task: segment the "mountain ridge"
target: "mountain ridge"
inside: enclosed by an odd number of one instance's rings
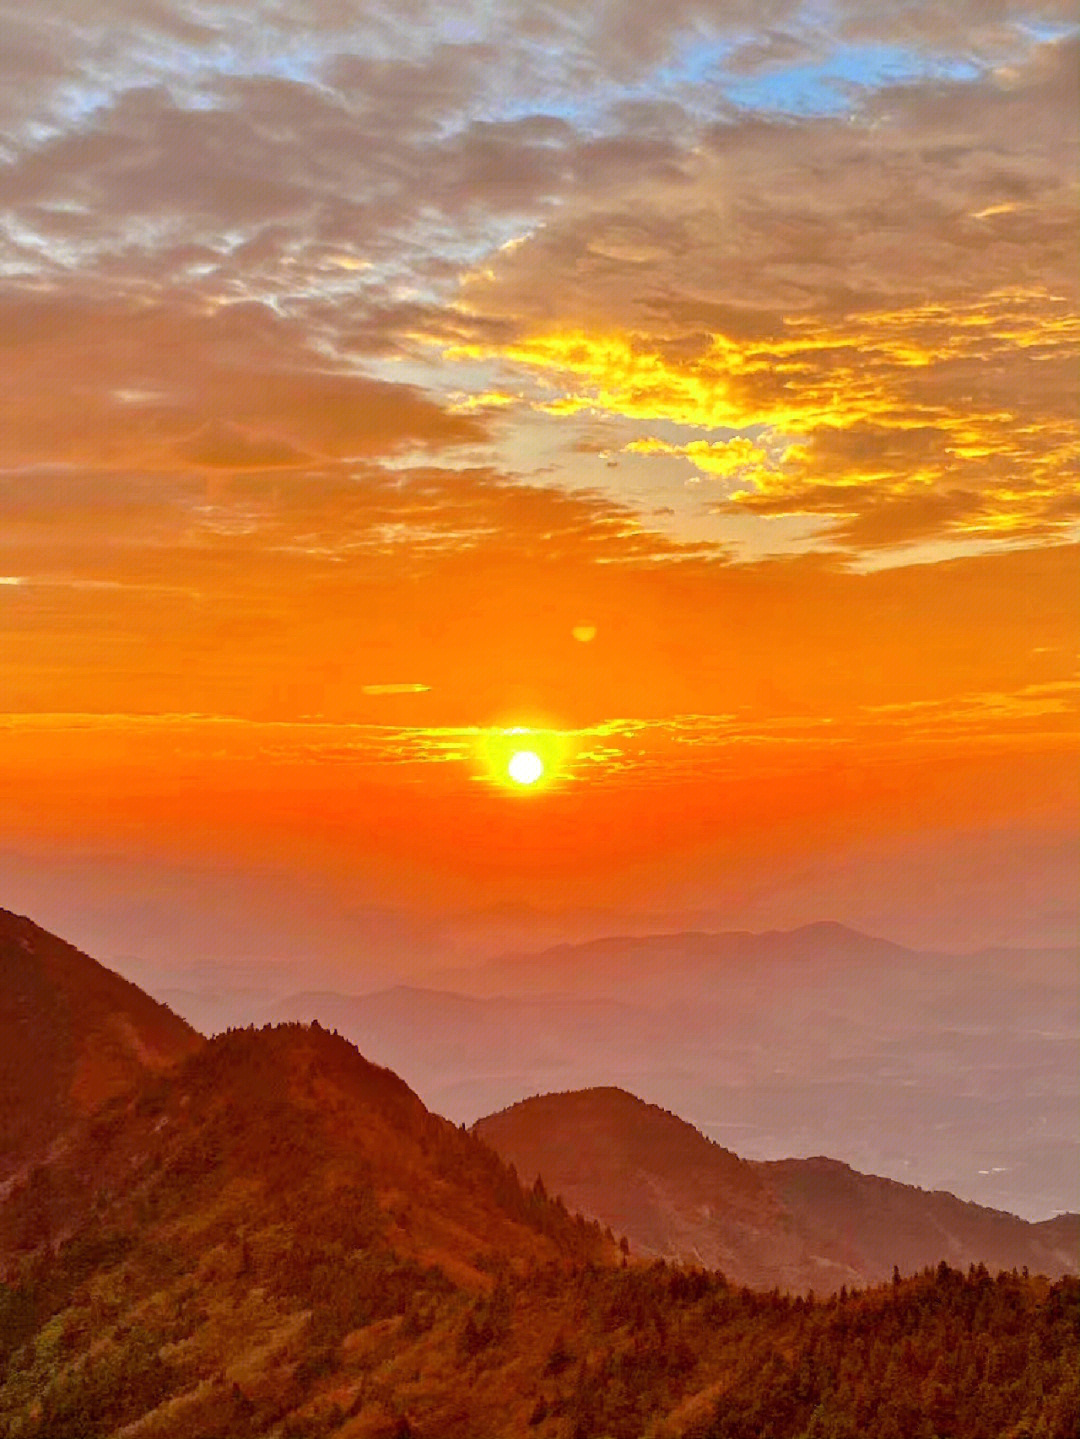
[[[658,963],[676,954],[683,969],[692,970],[711,964],[738,964],[755,959],[773,963],[827,959],[851,963],[890,958],[916,964],[959,964],[984,958],[1007,962],[1028,956],[1069,960],[1075,956],[1067,947],[1018,948],[987,945],[970,952],[917,948],[864,932],[838,921],[820,920],[786,929],[750,930],[680,929],[642,934],[611,934],[578,941],[564,941],[536,950],[508,952],[471,967],[458,965],[442,967],[432,977],[441,987],[491,996],[522,992],[516,986],[535,985],[537,993],[563,993],[552,979],[571,966],[572,992],[579,994],[590,991],[590,979],[611,982],[589,962],[615,955],[634,958],[640,968],[642,958],[655,957]],[[609,991],[593,983],[591,992],[604,995]],[[498,989],[499,983],[510,984],[510,990]]]
[[[201,1034],[149,994],[25,917],[0,908],[0,1059],[0,1180],[8,1177],[60,1136],[72,1122],[91,1113],[116,1095],[132,1090],[146,1075],[171,1067],[205,1043]]]
[[[945,1191],[928,1191],[857,1171],[847,1163],[824,1156],[774,1161],[744,1161],[671,1112],[612,1087],[535,1096],[482,1119],[473,1127],[527,1178],[537,1171],[575,1207],[620,1231],[645,1254],[720,1268],[738,1283],[818,1288],[885,1280],[897,1265],[906,1273],[942,1261],[1075,1274],[1080,1268],[1080,1216],[1058,1215],[1045,1230],[1014,1215],[964,1201]],[[757,1195],[757,1213],[742,1213],[731,1203],[732,1180],[738,1174],[742,1193]]]

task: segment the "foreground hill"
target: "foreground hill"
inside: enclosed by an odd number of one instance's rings
[[[947,1439],[992,1439],[1026,1433],[1073,1439],[1078,1401],[1076,1358],[1080,1284],[939,1267],[906,1280],[822,1303],[737,1288],[719,1275],[658,1265],[617,1267],[615,1247],[535,1186],[528,1192],[483,1142],[429,1113],[403,1082],[320,1028],[286,1027],[221,1035],[172,1074],[108,1105],[0,1205],[0,1433],[13,1439],[72,1439],[121,1434],[127,1439],[406,1439],[512,1438],[727,1439],[934,1435]],[[757,1192],[739,1169],[731,1184],[752,1205]],[[48,1225],[19,1223],[35,1213]]]
[[[366,1061],[350,1044],[316,1027],[286,1026],[233,1032],[210,1041],[177,1070],[104,1107],[0,1203],[0,1265],[8,1267],[9,1285],[0,1292],[0,1333],[8,1375],[0,1390],[0,1434],[80,1435],[106,1433],[150,1410],[162,1410],[139,1434],[237,1433],[231,1386],[213,1383],[215,1374],[243,1375],[275,1416],[303,1407],[332,1368],[345,1335],[406,1312],[419,1335],[437,1312],[462,1323],[468,1310],[481,1343],[486,1319],[472,1305],[494,1287],[491,1275],[617,1259],[614,1243],[538,1191],[528,1194],[487,1145],[429,1112],[400,1078]]]
[[[582,1257],[602,1247],[596,1230],[573,1223],[563,1207],[530,1200],[489,1147],[428,1110],[400,1077],[366,1060],[351,1044],[315,1025],[230,1031],[203,1044],[175,1073],[154,1077],[135,1092],[120,1097],[68,1132],[64,1145],[10,1190],[0,1213],[0,1260],[38,1246],[43,1232],[54,1247],[75,1233],[89,1212],[108,1211],[112,1223],[147,1237],[167,1214],[196,1231],[203,1210],[247,1228],[255,1218],[300,1220],[317,1229],[319,1212],[341,1209],[359,1229],[388,1222],[395,1252],[454,1271],[464,1282],[480,1282],[483,1257],[499,1246],[528,1260],[557,1257],[543,1227],[558,1229],[564,1248]]]
[[[72,1123],[120,1093],[129,1091],[150,1073],[161,1072],[196,1050],[204,1041],[188,1024],[135,986],[25,918],[0,909],[0,1181],[15,1172],[33,1156],[43,1151]]]
[[[943,1260],[964,1266],[983,1263],[994,1268],[1027,1268],[1049,1274],[1076,1273],[1080,1265],[1080,1216],[1066,1216],[1042,1226],[937,1193],[858,1173],[843,1163],[826,1159],[749,1163],[708,1140],[685,1121],[616,1088],[537,1096],[479,1121],[473,1128],[527,1179],[538,1173],[574,1207],[625,1234],[642,1253],[720,1268],[734,1281],[758,1286],[826,1289],[885,1280],[897,1265],[906,1273]]]

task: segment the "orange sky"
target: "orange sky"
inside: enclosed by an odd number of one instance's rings
[[[8,83],[0,93],[0,879],[14,908],[54,889],[58,911],[130,902],[112,861],[129,857],[146,891],[195,865],[215,879],[281,872],[343,904],[430,914],[519,905],[572,915],[710,912],[718,925],[838,918],[950,943],[1065,939],[1075,927],[1078,491],[1075,16],[1057,2],[912,6],[901,35],[887,10],[836,2],[822,19],[785,0],[764,17],[737,5],[511,6],[418,9],[409,26],[375,4],[202,8],[97,0],[74,16],[0,18]],[[548,770],[528,792],[505,784],[503,730],[522,727]]]

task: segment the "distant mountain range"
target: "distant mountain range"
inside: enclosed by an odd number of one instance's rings
[[[679,934],[594,940],[442,973],[443,990],[402,986],[364,994],[309,992],[278,1000],[263,1013],[269,1019],[312,1020],[337,1028],[372,1057],[409,1076],[428,1105],[466,1124],[536,1093],[615,1085],[684,1116],[712,1138],[757,1160],[829,1153],[861,1169],[1037,1219],[1080,1206],[1080,957],[1074,952],[988,950],[969,955],[917,952],[831,923],[766,934]]]
[[[1045,1273],[1076,1273],[1080,1267],[1080,1214],[1036,1224],[953,1197],[862,1174],[830,1158],[750,1163],[707,1139],[685,1121],[616,1088],[597,1089],[535,1097],[479,1121],[473,1129],[528,1181],[538,1175],[571,1206],[626,1235],[635,1251],[722,1270],[735,1282],[754,1286],[829,1289],[883,1281],[897,1265],[905,1273],[944,1260],[962,1267],[981,1262],[998,1269],[1026,1268]]]
[[[1070,1439],[1076,1411],[1075,1324],[1080,1282],[1059,1275],[1074,1220],[1036,1226],[856,1174],[829,1160],[755,1166],[708,1142],[688,1125],[616,1090],[549,1096],[478,1127],[505,1148],[511,1128],[552,1151],[548,1169],[533,1177],[527,1152],[515,1170],[482,1138],[432,1113],[402,1079],[320,1025],[290,1023],[231,1031],[206,1041],[159,1004],[23,918],[2,914],[0,952],[8,991],[0,1016],[6,1178],[0,1193],[0,1435],[52,1439],[124,1434],[125,1439],[323,1439],[474,1439],[475,1435],[629,1439],[646,1431],[676,1439],[856,1433],[935,1433],[967,1439],[1031,1432]],[[881,1268],[891,1226],[904,1263],[938,1224],[942,1260],[906,1279],[827,1301],[764,1291],[768,1283],[823,1289]],[[966,1275],[943,1261],[1029,1254],[1051,1277],[994,1276],[977,1261]],[[644,1237],[621,1253],[615,1226],[571,1213],[574,1186]],[[726,1259],[727,1278],[697,1265],[652,1264],[644,1249],[675,1255],[687,1244]],[[737,1286],[738,1265],[763,1291]]]
[[[833,921],[822,921],[786,930],[751,932],[682,931],[665,934],[614,936],[552,946],[541,951],[500,956],[476,966],[443,969],[437,976],[440,986],[478,995],[532,994],[633,999],[638,1002],[697,997],[708,991],[719,999],[733,983],[738,991],[759,966],[766,965],[774,972],[807,969],[814,973],[869,973],[878,978],[891,967],[905,988],[904,976],[923,984],[941,971],[953,975],[971,971],[972,965],[989,967],[996,977],[1006,976],[1018,966],[1034,964],[1039,971],[1076,979],[1074,949],[987,949],[971,954],[914,950]]]

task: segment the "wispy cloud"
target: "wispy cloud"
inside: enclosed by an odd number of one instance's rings
[[[502,777],[491,772],[492,757],[531,747],[544,752],[557,788],[589,787],[610,782],[660,784],[724,774],[746,778],[787,768],[798,770],[829,752],[869,753],[877,746],[932,746],[942,752],[978,739],[990,743],[1039,737],[1071,744],[1080,691],[1080,682],[1060,682],[1007,692],[967,695],[954,699],[866,707],[862,714],[842,724],[822,716],[794,715],[764,721],[743,715],[683,714],[660,720],[623,717],[569,730],[536,726],[442,726],[333,723],[318,717],[287,721],[255,721],[234,715],[32,713],[0,714],[0,730],[27,736],[72,733],[170,743],[183,753],[210,756],[229,751],[249,763],[288,765],[352,765],[360,768],[454,766],[487,784]],[[426,686],[364,686],[370,694],[424,693]]]
[[[394,695],[424,693],[429,690],[430,686],[420,683],[370,683],[362,685],[362,692],[366,695],[376,696],[383,695]]]

